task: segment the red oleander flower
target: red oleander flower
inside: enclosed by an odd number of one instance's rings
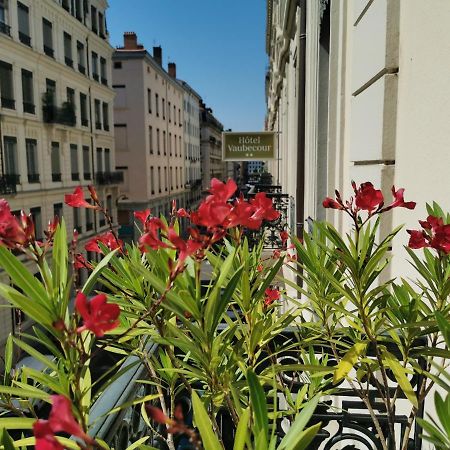
[[[436,231],[435,230],[444,225],[443,219],[441,217],[437,217],[429,215],[426,220],[427,221],[422,221],[418,220],[423,229]]]
[[[64,450],[64,448],[56,439],[54,433],[51,428],[49,421],[40,419],[33,423],[33,432],[36,440],[35,447],[36,450]]]
[[[178,217],[180,217],[189,218],[190,216],[189,212],[184,209],[185,208],[181,208],[177,210],[176,215]]]
[[[394,200],[391,204],[384,208],[381,212],[385,212],[397,207],[403,207],[409,209],[414,209],[416,205],[416,202],[405,202],[404,199],[404,188],[401,188],[396,191],[394,185],[392,188],[392,192],[394,199]]]
[[[72,194],[66,194],[65,197],[65,203],[69,206],[76,208],[82,207],[99,210],[99,206],[90,204],[90,203],[85,200],[83,190],[81,186],[77,186]]]
[[[450,252],[450,224],[448,225],[443,225],[438,227],[433,231],[435,232],[430,243],[431,247],[444,252],[444,253],[449,254]]]
[[[260,192],[255,195],[255,197],[250,200],[250,204],[255,208],[255,212],[252,216],[255,221],[260,219],[270,221],[274,221],[280,217],[280,212],[274,209],[272,199],[267,197],[264,192]]]
[[[255,269],[259,272],[262,272],[264,268],[263,264],[258,264],[257,268]]]
[[[86,260],[82,254],[78,253],[76,255],[75,253],[74,268],[77,270],[87,268],[87,269],[91,269],[92,267],[92,265]]]
[[[273,250],[272,257],[274,259],[279,259],[281,256],[281,251],[277,249],[275,250]]]
[[[103,252],[97,243],[100,242],[110,249],[112,251],[118,248],[122,250],[123,244],[122,240],[117,240],[113,233],[109,231],[101,235],[92,238],[87,242],[85,246],[85,250],[98,253],[103,254]]]
[[[159,218],[152,217],[147,220],[145,227],[145,232],[139,239],[139,247],[141,252],[145,252],[149,248],[156,250],[160,248],[169,248],[171,247],[160,239],[159,234],[160,230],[166,230],[166,226]]]
[[[189,239],[186,241],[181,238],[171,226],[168,231],[168,239],[173,245],[175,249],[179,252],[178,257],[178,265],[183,264],[186,258],[193,255],[202,248],[202,243],[193,239]]]
[[[45,237],[46,235],[47,240],[51,240],[53,237],[55,233],[59,223],[59,218],[60,217],[56,216],[52,219],[54,220],[49,221],[47,226],[47,230],[44,231]]]
[[[426,235],[423,231],[417,230],[408,230],[406,231],[410,234],[410,238],[408,243],[408,247],[412,249],[418,249],[426,247],[429,247],[429,244],[426,239]]]
[[[64,448],[56,439],[54,433],[59,432],[63,432],[80,438],[89,444],[93,444],[94,440],[88,436],[74,418],[72,411],[71,403],[69,399],[62,395],[51,395],[52,407],[48,420],[44,420],[40,419],[33,424],[33,430],[36,441],[36,450],[64,450]]]
[[[206,200],[201,203],[197,211],[191,212],[191,221],[196,225],[204,226],[208,228],[212,228],[220,226],[225,227],[227,219],[232,209],[231,205],[220,200],[216,200],[215,196],[209,196]]]
[[[322,204],[324,208],[328,208],[342,210],[344,209],[344,206],[339,203],[335,200],[329,197],[327,197],[324,199]]]
[[[103,337],[106,331],[116,328],[119,324],[118,318],[120,314],[120,307],[116,304],[108,304],[106,294],[101,294],[94,296],[90,302],[82,292],[79,292],[76,297],[75,304],[76,309],[83,319],[84,325],[78,328],[78,332],[86,330],[90,330],[98,337]]]
[[[139,211],[135,211],[134,213],[134,217],[137,219],[145,226],[146,223],[149,217],[150,217],[151,211],[150,209],[144,209],[146,210]]]
[[[280,299],[280,291],[277,289],[266,288],[265,292],[264,305],[266,306],[270,306],[273,302]]]
[[[169,425],[167,431],[173,434],[182,433],[186,433],[188,430],[186,426],[182,421],[183,419],[182,412],[180,416],[180,408],[175,408],[175,418],[178,420],[174,420],[166,416],[162,410],[158,408],[154,407],[150,405],[146,405],[146,410],[150,418],[156,422],[160,424]]]
[[[237,191],[237,186],[234,180],[230,179],[225,183],[222,182],[216,178],[212,178],[211,182],[211,186],[209,190],[211,195],[207,198],[214,197],[216,201],[227,202],[233,195]]]
[[[19,219],[11,213],[10,207],[7,201],[3,199],[0,199],[0,245],[4,245],[10,248],[14,248],[18,245],[25,246],[35,241],[35,233],[34,224],[31,218],[31,215],[27,215],[22,211]]]
[[[282,230],[284,231],[280,232],[280,236],[282,243],[283,246],[285,246],[289,237],[289,235],[287,231],[286,230]]]
[[[367,182],[361,184],[357,191],[355,199],[355,203],[358,208],[364,210],[368,210],[369,214],[383,203],[384,199],[381,190],[376,190],[371,182]]]

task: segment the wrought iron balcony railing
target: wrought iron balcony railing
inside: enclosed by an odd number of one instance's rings
[[[31,47],[31,37],[24,33],[19,31],[19,38],[20,42],[26,45]]]
[[[10,33],[11,27],[5,23],[1,21],[0,22],[0,33],[2,33],[8,36],[10,36]]]
[[[117,171],[113,172],[97,172],[95,175],[95,180],[97,184],[102,185],[118,184],[123,183],[124,178],[123,176],[123,172]]]
[[[54,49],[48,46],[44,45],[43,47],[44,51],[44,53],[48,56],[52,58],[54,58]]]
[[[35,173],[31,174],[28,174],[27,178],[29,183],[39,183],[40,179],[40,178],[39,174]]]
[[[15,100],[11,98],[3,97],[1,97],[1,105],[3,108],[10,109],[15,109]]]
[[[78,64],[78,71],[83,74],[86,74],[86,70],[85,66],[84,66],[80,64]]]
[[[27,102],[23,102],[23,109],[25,113],[34,114],[35,114],[35,106],[33,103]]]
[[[61,107],[58,107],[52,103],[44,101],[42,109],[43,113],[43,121],[46,123],[56,123],[69,126],[76,126],[76,118],[75,109],[73,105],[69,102],[64,102]]]
[[[73,60],[71,58],[67,57],[65,57],[65,64],[70,67],[73,67]]]
[[[62,178],[61,175],[61,173],[52,173],[52,181],[55,182],[60,182]]]
[[[5,195],[11,194],[15,194],[17,191],[16,185],[20,183],[20,175],[14,174],[6,174],[1,176],[0,177],[0,194]]]

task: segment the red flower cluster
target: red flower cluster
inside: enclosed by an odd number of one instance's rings
[[[388,206],[384,207],[384,198],[381,190],[375,189],[372,183],[368,182],[362,183],[358,188],[355,182],[351,182],[354,192],[354,197],[351,197],[350,200],[344,202],[338,190],[335,192],[336,196],[335,199],[328,197],[323,200],[323,207],[332,209],[343,210],[349,213],[352,217],[356,217],[359,211],[363,210],[368,212],[370,216],[374,214],[379,214],[390,210],[397,207],[403,207],[409,209],[415,209],[416,202],[404,202],[404,188],[396,190],[394,186],[392,188],[393,201]]]
[[[119,324],[118,318],[120,314],[120,307],[116,304],[108,304],[106,294],[100,294],[94,297],[89,301],[83,293],[79,292],[76,297],[75,304],[76,309],[83,319],[84,325],[78,328],[78,332],[89,330],[94,333],[98,337],[103,337],[106,331],[116,328]]]
[[[71,407],[71,403],[69,399],[62,395],[52,395],[52,408],[48,420],[38,419],[33,425],[33,430],[36,441],[35,450],[64,450],[64,447],[59,443],[55,437],[55,432],[63,432],[81,438],[88,444],[93,444],[96,442],[86,434],[74,418]]]
[[[0,245],[3,245],[9,248],[15,248],[18,246],[26,246],[34,242],[35,242],[35,228],[32,220],[31,215],[27,215],[21,210],[21,214],[19,219],[11,213],[10,207],[7,201],[3,199],[0,199]]]
[[[94,205],[86,201],[84,197],[83,189],[81,186],[77,186],[72,194],[65,194],[65,203],[69,206],[77,208],[82,207],[98,210],[101,208],[97,205]],[[88,187],[91,197],[94,201],[98,199],[97,194],[93,186]]]
[[[419,221],[419,222],[423,230],[406,230],[410,235],[408,246],[413,249],[418,249],[426,247],[431,247],[446,254],[450,254],[450,224],[445,224],[442,218],[429,215],[425,221]]]
[[[265,292],[264,305],[266,306],[270,306],[273,302],[279,300],[280,298],[280,291],[277,289],[266,288]]]
[[[117,248],[122,249],[124,243],[116,237],[111,231],[105,233],[94,237],[87,242],[85,246],[85,250],[97,253],[103,254],[103,252],[97,243],[100,242],[110,249],[111,251],[117,249]]]

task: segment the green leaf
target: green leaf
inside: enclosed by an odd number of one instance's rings
[[[57,365],[51,360],[31,346],[20,339],[13,337],[13,340],[15,344],[31,356],[43,364],[50,369],[56,372],[58,371]]]
[[[418,408],[418,402],[416,396],[409,380],[406,375],[406,370],[399,362],[396,357],[386,350],[387,349],[382,348],[382,355],[385,363],[392,371],[395,377],[398,384],[406,396],[415,407]]]
[[[447,345],[450,349],[450,323],[441,313],[437,311],[435,314],[438,325],[441,331]]]
[[[305,427],[310,420],[317,406],[320,399],[320,394],[318,394],[310,400],[307,403],[302,410],[298,415],[290,428],[288,432],[281,442],[278,450],[289,450],[295,448],[294,445],[296,444],[298,436],[302,433]]]
[[[195,391],[193,391],[192,396],[193,408],[195,425],[199,429],[204,449],[207,450],[223,450],[222,446],[213,431],[210,419],[204,406],[202,402]]]
[[[3,430],[2,433],[2,439],[3,449],[6,450],[15,450],[15,447],[12,439],[6,430]]]
[[[9,385],[10,377],[12,366],[13,352],[13,348],[12,335],[10,334],[9,333],[6,343],[4,351],[5,356],[4,383],[5,385]]]
[[[0,418],[0,429],[12,430],[13,429],[19,430],[24,429],[32,429],[33,425],[33,423],[37,420],[33,418],[25,418],[19,417],[21,418]]]
[[[261,443],[261,450],[267,448],[268,442],[267,443],[268,435],[268,417],[266,396],[263,388],[261,385],[257,376],[252,369],[247,369],[247,378],[250,394],[250,399],[255,421],[255,436],[261,433],[264,437]]]
[[[245,443],[247,439],[248,435],[248,425],[251,411],[249,407],[242,412],[236,431],[234,445],[233,450],[244,450]]]
[[[367,345],[366,343],[355,343],[350,349],[344,356],[338,364],[334,373],[333,382],[336,383],[340,381],[347,376],[356,363],[359,357],[365,352]]]
[[[149,439],[150,436],[145,436],[141,438],[133,443],[132,445],[128,446],[126,450],[133,450],[138,448],[140,449],[142,448],[141,445],[142,444]],[[155,448],[153,447],[148,447],[151,448]]]
[[[291,447],[286,447],[286,450],[306,450],[315,437],[319,431],[321,427],[322,423],[320,422],[303,431],[297,436],[297,441],[293,443]]]
[[[82,291],[85,295],[89,295],[102,272],[105,267],[107,266],[110,261],[115,255],[118,250],[116,249],[107,254],[100,262],[95,268],[83,286]]]

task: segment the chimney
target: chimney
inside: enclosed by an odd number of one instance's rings
[[[162,47],[160,46],[156,46],[158,47],[153,47],[153,57],[156,62],[161,66],[162,66]]]
[[[175,79],[176,79],[176,64],[172,62],[169,62],[168,65],[168,72],[169,76]]]
[[[135,32],[125,32],[124,35],[124,49],[129,50],[134,50],[138,48],[137,41],[137,36]]]

